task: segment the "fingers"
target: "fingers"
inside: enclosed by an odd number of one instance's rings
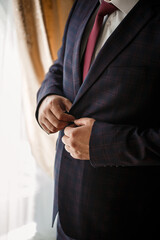
[[[43,129],[47,132],[54,133],[65,128],[69,123],[69,122],[73,122],[75,120],[74,116],[71,115],[66,113],[66,109],[67,110],[69,111],[72,105],[72,103],[67,99],[63,97],[52,95],[54,96],[49,96],[44,99],[39,109],[39,119],[38,117],[39,122]]]
[[[41,126],[46,133],[49,134],[52,132],[42,123],[41,122]]]
[[[65,145],[65,150],[70,153],[70,147],[67,145]]]
[[[88,120],[88,118],[79,118],[81,119],[77,119],[73,122],[78,126],[82,126],[87,124]]]
[[[93,125],[95,121],[95,119],[91,118],[82,118],[77,120],[73,121],[75,122],[71,126],[67,126],[64,130],[64,136],[62,137],[62,141],[64,144],[66,151],[69,152],[72,157],[76,159],[83,160],[88,160],[90,159],[89,146],[90,139]]]
[[[64,102],[65,109],[68,113],[69,112],[72,106],[72,103],[67,99],[65,99]]]
[[[62,138],[62,142],[64,143],[66,151],[69,152],[71,151],[70,146],[70,138],[64,135]]]
[[[53,114],[59,121],[70,122],[74,121],[75,120],[74,116],[71,115],[67,113],[68,110],[68,113],[70,109],[72,105],[72,104],[69,100],[63,97],[56,97],[58,98],[54,98],[54,100],[50,102],[50,110]]]
[[[69,146],[70,144],[70,138],[65,135],[62,137],[62,141],[65,145]]]
[[[80,153],[76,148],[75,150],[75,143],[71,141],[70,142],[70,138],[66,136],[63,136],[62,141],[64,144],[65,150],[70,153],[71,156],[76,159],[80,159],[81,154]]]
[[[61,121],[56,118],[51,111],[48,111],[43,117],[41,120],[41,126],[43,123],[43,127],[45,125],[50,132],[53,133],[54,133],[63,129],[68,125],[68,122]]]
[[[63,136],[62,141],[64,144],[65,149],[69,154],[70,152],[70,154],[73,158],[83,160],[87,160],[87,158],[85,154],[84,157],[78,149],[75,142],[71,141],[71,139],[69,137]]]
[[[96,119],[90,118],[79,118],[81,119],[77,119],[73,122],[78,126],[82,126],[89,125],[93,125],[93,124],[95,120]]]
[[[43,125],[43,129],[45,126],[45,129],[48,129],[49,133],[54,133],[58,131],[58,129],[49,122],[47,118],[44,118],[42,125]]]
[[[76,126],[77,125],[73,124],[69,126],[64,129],[64,133],[67,137],[71,137],[72,135],[72,138],[75,133],[75,130]],[[74,128],[74,132],[73,130]]]
[[[49,110],[47,114],[46,113],[46,117],[51,124],[57,129],[60,130],[64,129],[64,126],[65,128],[68,124],[68,122],[61,121],[56,118],[50,110]]]
[[[52,122],[52,123],[46,118],[43,119],[43,122],[40,123],[43,129],[48,133],[56,133],[56,132],[61,130],[65,128],[66,127],[68,123],[64,122],[57,121],[56,118],[53,117]]]
[[[52,106],[50,109],[50,110],[54,116],[55,116],[57,120],[67,122],[71,122],[75,120],[74,116],[70,115],[71,114],[66,113],[66,110],[62,110],[64,109],[59,105],[55,105],[57,106]]]

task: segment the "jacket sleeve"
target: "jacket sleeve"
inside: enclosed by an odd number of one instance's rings
[[[93,167],[120,166],[153,166],[160,165],[160,128],[141,129],[135,126],[123,125],[115,125],[102,122],[95,121],[92,131],[90,142],[90,161]]]
[[[43,81],[41,86],[37,93],[37,104],[36,113],[35,113],[37,121],[38,121],[38,112],[40,105],[44,99],[46,97],[49,95],[53,95],[53,94],[57,95],[64,96],[63,91],[63,64],[65,52],[65,48],[67,33],[69,22],[77,2],[78,1],[75,1],[68,18],[65,28],[62,42],[62,46],[58,52],[58,57],[57,59],[51,67],[50,67],[48,72],[45,77],[44,81]]]

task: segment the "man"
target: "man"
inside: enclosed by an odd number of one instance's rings
[[[58,239],[102,240],[135,239],[155,238],[160,236],[159,230],[160,202],[159,192],[160,186],[160,121],[158,104],[160,100],[160,1],[156,0],[149,1],[141,0],[113,0],[109,1],[87,0],[77,0],[72,9],[66,25],[62,47],[59,52],[58,59],[51,67],[38,93],[38,103],[36,115],[40,125],[48,134],[59,131],[59,136],[57,142],[57,150],[55,162],[55,191],[53,220],[58,212]],[[106,13],[105,8],[111,9]]]

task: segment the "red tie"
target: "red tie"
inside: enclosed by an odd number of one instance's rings
[[[103,0],[100,6],[97,14],[95,20],[92,30],[89,36],[86,48],[86,50],[84,58],[83,75],[83,82],[89,70],[91,63],[92,57],[94,50],[96,42],[98,38],[99,34],[103,21],[104,16],[108,14],[108,15],[114,12],[114,11],[118,9],[113,5],[109,3],[108,3]]]

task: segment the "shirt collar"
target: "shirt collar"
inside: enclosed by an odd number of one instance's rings
[[[139,0],[112,0],[108,1],[110,0],[105,0],[106,2],[111,3],[117,7],[120,11],[127,15],[134,6],[136,5]],[[101,3],[102,0],[100,0]]]

